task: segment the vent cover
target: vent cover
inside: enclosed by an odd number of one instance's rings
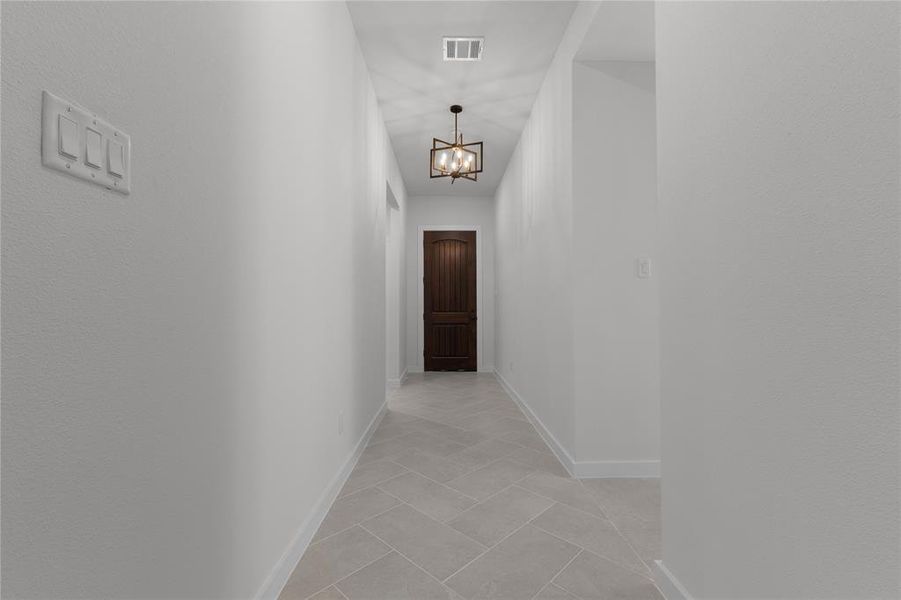
[[[484,37],[443,37],[443,55],[445,61],[476,61],[481,60],[484,43]]]

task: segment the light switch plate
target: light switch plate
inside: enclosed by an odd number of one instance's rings
[[[129,135],[81,107],[44,91],[42,98],[42,165],[124,194],[129,194],[131,190],[131,140]],[[109,161],[110,151],[114,154],[113,165]],[[99,134],[99,149],[97,138]]]
[[[649,258],[644,257],[640,257],[636,260],[637,270],[637,277],[643,279],[650,278],[651,274],[651,262]]]

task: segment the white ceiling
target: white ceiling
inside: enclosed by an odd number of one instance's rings
[[[442,2],[350,1],[348,5],[405,183],[410,196],[433,195],[493,196],[519,137],[549,65],[575,6],[575,2],[500,2],[462,1]],[[459,127],[467,141],[484,141],[484,170],[478,182],[458,181],[452,186],[449,179],[429,179],[428,159],[433,136],[447,139],[453,129],[453,116],[448,109],[451,104],[463,104]],[[485,36],[483,59],[479,62],[445,62],[442,57],[442,36]]]

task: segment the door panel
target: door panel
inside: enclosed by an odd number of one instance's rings
[[[426,371],[455,370],[475,371],[477,364],[476,348],[477,330],[476,297],[476,233],[472,231],[425,231],[424,236],[424,366]]]

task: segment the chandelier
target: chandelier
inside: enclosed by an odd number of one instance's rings
[[[454,142],[448,142],[433,137],[433,145],[430,154],[430,178],[439,178],[450,177],[452,185],[457,178],[477,181],[482,168],[483,142],[463,143],[463,134],[458,131],[458,115],[464,109],[459,105],[451,105],[450,112],[454,114]]]

